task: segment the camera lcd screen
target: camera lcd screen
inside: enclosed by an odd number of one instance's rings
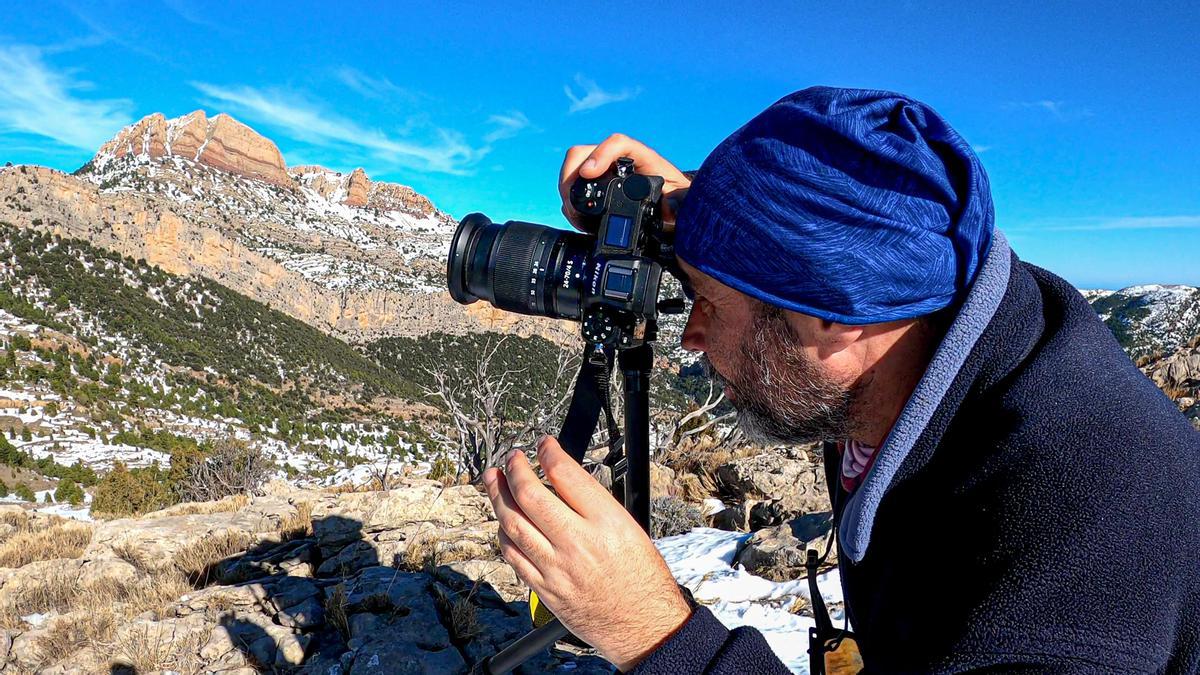
[[[615,214],[610,214],[604,242],[606,246],[622,248],[628,248],[630,243],[631,231],[633,222],[631,218]]]
[[[632,293],[634,282],[634,271],[629,269],[609,266],[605,283],[605,295],[611,298],[623,300],[628,300]]]

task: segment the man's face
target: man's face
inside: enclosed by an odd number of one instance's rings
[[[816,357],[813,345],[806,345],[804,337],[788,319],[788,312],[765,304],[721,283],[680,260],[695,292],[695,299],[681,342],[685,349],[704,352],[702,361],[715,381],[722,386],[738,413],[739,426],[756,441],[798,444],[847,436],[853,390],[830,375]]]

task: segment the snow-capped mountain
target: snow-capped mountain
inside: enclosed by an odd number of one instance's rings
[[[1146,356],[1171,353],[1179,349],[1200,332],[1200,289],[1182,285],[1138,285],[1115,291],[1105,290],[1085,290],[1081,292],[1109,327],[1130,356],[1136,359]]]
[[[193,274],[208,278],[336,336],[359,342],[390,336],[417,336],[432,331],[467,333],[487,329],[560,336],[567,332],[555,322],[498,315],[482,303],[466,308],[455,304],[445,291],[445,260],[456,221],[408,186],[371,180],[361,169],[346,173],[315,166],[288,167],[274,143],[226,114],[211,116],[200,110],[172,120],[155,113],[120,131],[72,176],[41,167],[23,166],[0,168],[0,221],[82,240],[181,275]]]

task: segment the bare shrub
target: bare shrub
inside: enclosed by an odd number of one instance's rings
[[[489,339],[476,363],[463,366],[426,366],[425,373],[434,383],[423,388],[425,396],[434,400],[444,408],[450,419],[451,432],[433,431],[430,435],[450,450],[450,456],[455,462],[457,472],[474,482],[486,468],[497,465],[512,448],[530,444],[557,423],[566,410],[572,392],[571,379],[577,371],[579,359],[566,350],[559,350],[554,370],[548,381],[536,382],[535,387],[546,394],[527,403],[517,412],[517,394],[528,397],[527,380],[522,369],[499,369],[500,357],[509,335],[493,342]]]
[[[195,502],[211,502],[238,495],[257,495],[275,469],[274,465],[262,450],[235,439],[228,438],[218,441],[205,459],[195,461],[188,466],[186,473],[180,480],[176,490],[184,501]]]
[[[694,527],[702,527],[705,523],[702,513],[694,506],[672,496],[661,496],[653,499],[651,505],[651,536],[656,539],[690,532]]]

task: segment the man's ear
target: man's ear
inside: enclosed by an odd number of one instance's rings
[[[814,347],[817,359],[824,360],[847,349],[863,338],[866,326],[844,324],[830,321],[795,312],[787,311],[788,319],[799,336],[804,336],[804,341]]]

